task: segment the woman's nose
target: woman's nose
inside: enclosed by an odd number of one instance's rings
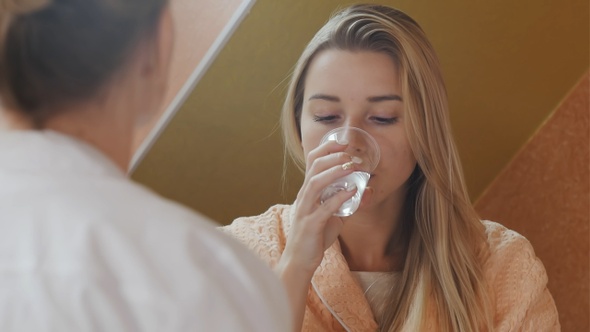
[[[358,132],[357,129],[362,129],[362,128],[351,126],[347,126],[344,133],[343,138],[348,144],[349,148],[356,152],[361,153],[366,150],[365,141]]]

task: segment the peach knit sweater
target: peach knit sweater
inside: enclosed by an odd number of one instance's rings
[[[489,258],[483,264],[484,274],[494,306],[494,331],[560,331],[556,307],[547,287],[547,276],[542,263],[535,255],[532,246],[524,237],[494,222],[484,221],[490,252]],[[352,275],[336,241],[325,253],[323,260],[313,276],[308,298],[302,331],[376,331],[378,327],[364,294],[358,283]],[[290,227],[290,205],[275,205],[260,216],[238,218],[230,225],[223,227],[223,231],[230,234],[251,249],[271,267],[276,265],[285,247],[286,238]],[[428,331],[436,330],[436,321],[427,321],[425,325]],[[434,315],[427,315],[431,320]]]

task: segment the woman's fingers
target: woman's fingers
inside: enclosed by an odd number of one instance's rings
[[[297,197],[299,203],[301,208],[310,213],[317,207],[322,190],[339,178],[350,174],[356,169],[356,165],[361,161],[352,157],[343,151],[346,149],[346,145],[342,145],[335,142],[328,142],[321,145],[309,153],[307,157],[306,177]]]
[[[343,191],[336,194],[318,206],[310,213],[303,213],[297,205],[297,210],[294,215],[294,223],[287,242],[287,246],[295,257],[294,261],[298,261],[303,266],[315,269],[321,260],[324,250],[331,245],[337,237],[342,227],[342,222],[340,218],[333,217],[333,215],[343,203],[349,199],[355,194],[357,189],[349,191]],[[293,250],[293,246],[297,248]]]
[[[310,213],[316,209],[320,203],[320,197],[323,190],[329,185],[338,179],[354,172],[354,166],[344,167],[341,165],[336,165],[327,170],[326,170],[321,173],[310,176],[308,178],[303,185],[297,197],[299,203],[299,207],[302,211],[306,211]]]
[[[349,191],[342,191],[325,201],[321,206],[316,209],[313,214],[314,220],[323,221],[323,250],[327,249],[337,238],[342,228],[343,223],[341,218],[333,217],[333,214],[339,209],[342,204],[354,196],[357,190],[356,188]]]
[[[306,164],[308,169],[312,165],[314,161],[320,157],[326,156],[332,154],[346,151],[347,146],[333,141],[330,141],[320,145],[314,149],[309,152],[306,158]]]
[[[335,142],[328,142],[321,145],[309,153],[306,160],[306,176],[320,173],[337,164],[352,163],[353,164],[363,162],[358,158],[354,158],[348,153],[344,152],[347,147],[346,145],[342,145]]]
[[[355,187],[353,190],[347,191],[341,191],[337,193],[318,206],[316,210],[311,214],[314,218],[313,219],[326,221],[333,216],[334,213],[339,209],[341,205],[349,199],[353,197],[357,190]]]

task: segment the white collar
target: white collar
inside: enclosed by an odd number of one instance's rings
[[[75,138],[52,130],[0,130],[0,170],[15,172],[26,172],[52,174],[79,174],[95,176],[126,177],[124,173],[107,157],[93,146]]]

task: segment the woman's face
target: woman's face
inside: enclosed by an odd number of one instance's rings
[[[358,127],[366,131],[374,137],[381,149],[381,159],[371,178],[369,185],[374,191],[370,205],[381,204],[403,199],[405,195],[405,184],[415,167],[416,161],[409,144],[406,134],[404,122],[404,104],[402,99],[400,81],[396,64],[388,54],[366,51],[325,50],[317,54],[310,64],[305,82],[301,119],[301,129],[302,145],[305,156],[319,145],[321,138],[332,129],[344,126]]]

